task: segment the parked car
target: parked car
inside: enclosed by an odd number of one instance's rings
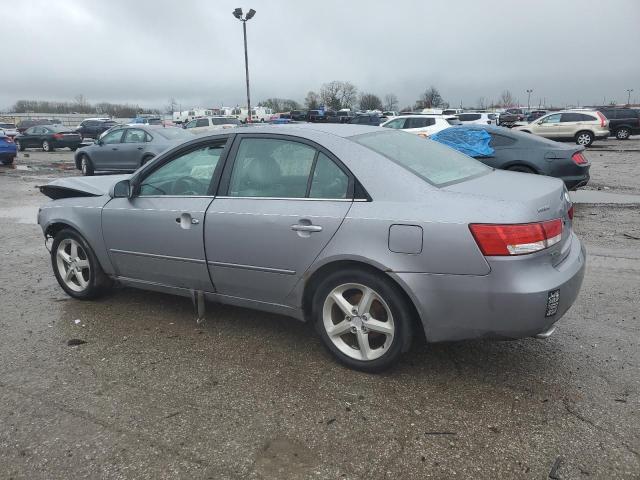
[[[223,129],[233,128],[241,125],[240,120],[234,117],[218,116],[213,116],[209,117],[205,117],[192,120],[183,127],[192,133],[197,134]]]
[[[498,115],[494,113],[480,112],[466,112],[456,115],[462,124],[468,125],[470,124],[495,125],[497,122]]]
[[[162,119],[159,117],[150,117],[144,116],[146,117],[138,117],[131,119],[128,125],[159,125],[157,126],[163,125]]]
[[[118,123],[108,118],[90,118],[82,121],[76,128],[76,132],[78,132],[83,140],[86,138],[90,138],[94,139],[98,138],[101,134],[117,124]]]
[[[115,126],[100,137],[94,144],[80,148],[76,153],[74,158],[76,167],[86,176],[91,176],[97,171],[128,171],[132,172],[152,159],[161,152],[177,143],[193,138],[192,134],[181,128],[141,125],[134,126]]]
[[[17,125],[17,129],[19,133],[23,133],[29,128],[33,126],[48,125],[62,126],[62,121],[58,119],[30,119],[28,120],[23,120]]]
[[[452,126],[460,124],[458,118],[454,116],[430,115],[402,115],[383,122],[380,126],[387,128],[399,129],[425,137],[427,137]]]
[[[630,135],[636,135],[640,134],[640,109],[624,108],[602,108],[598,110],[609,120],[609,125],[610,135],[622,140],[628,139]]]
[[[292,110],[290,113],[291,119],[295,121],[304,121],[306,118],[306,112],[305,112],[301,110]]]
[[[526,120],[527,122],[531,122],[540,118],[548,113],[547,111],[543,110],[533,110],[526,116]]]
[[[17,154],[17,149],[12,137],[6,134],[4,130],[0,128],[0,161],[5,165],[9,165],[13,163]]]
[[[396,111],[385,111],[381,114],[385,117],[389,118],[398,116],[400,114]]]
[[[506,113],[518,116],[518,121],[522,121],[525,119],[526,115],[525,110],[521,108],[509,108],[505,110],[505,114]]]
[[[361,114],[363,115],[358,115],[350,119],[348,122],[350,124],[367,125],[372,126],[379,126],[381,122],[380,116],[377,114]]]
[[[603,114],[598,111],[587,111],[583,110],[577,111],[567,110],[548,114],[528,124],[514,127],[513,128],[522,132],[531,133],[554,140],[573,140],[577,144],[587,147],[591,145],[596,139],[604,139],[608,137],[610,132],[608,127],[609,121]]]
[[[83,300],[95,298],[113,283],[192,297],[202,319],[206,299],[273,312],[313,322],[328,350],[347,366],[374,372],[392,365],[409,349],[413,338],[424,335],[429,342],[482,338],[548,337],[578,295],[585,270],[585,251],[572,229],[572,205],[563,183],[555,178],[496,170],[443,145],[395,130],[351,125],[301,125],[238,129],[190,140],[162,153],[131,176],[58,179],[39,189],[54,200],[40,208],[38,222],[51,245],[52,269],[62,289],[71,297]]]
[[[305,120],[309,122],[320,122],[323,120],[324,112],[325,111],[319,110],[308,110],[305,116]]]
[[[513,171],[551,176],[562,180],[570,191],[587,185],[590,178],[589,172],[591,164],[584,155],[585,147],[565,144],[506,128],[487,125],[467,125],[445,129],[431,138],[473,157],[491,167]]]
[[[46,152],[51,152],[58,148],[68,148],[74,151],[79,147],[82,141],[80,135],[68,127],[51,125],[32,126],[22,133],[16,136],[14,140],[18,149],[22,151],[28,148],[40,148]]]
[[[17,129],[15,124],[13,123],[0,122],[0,130],[4,131],[5,136],[11,137],[12,139],[19,133]]]
[[[341,110],[336,113],[339,123],[348,123],[355,117],[354,113],[349,110]]]

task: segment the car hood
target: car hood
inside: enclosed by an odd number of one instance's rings
[[[98,196],[107,195],[111,187],[118,182],[130,178],[131,174],[122,174],[120,175],[109,175],[86,177],[75,177],[63,178],[55,180],[46,185],[39,186],[39,190],[45,195],[53,199],[57,199],[73,197]]]

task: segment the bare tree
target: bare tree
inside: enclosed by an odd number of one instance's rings
[[[476,103],[479,109],[484,110],[486,107],[486,101],[485,97],[481,97],[483,96],[479,97]]]
[[[173,114],[176,110],[177,102],[175,98],[171,97],[168,101],[167,108],[167,113],[169,114]]]
[[[382,110],[383,107],[381,99],[377,95],[369,93],[363,93],[360,98],[359,106],[360,104],[360,109],[365,110]]]
[[[305,107],[310,110],[313,110],[318,108],[319,104],[319,96],[316,92],[312,91],[309,91],[306,96],[305,99]]]
[[[275,112],[282,112],[299,109],[299,104],[295,100],[279,98],[273,97],[260,102],[259,106],[270,108]]]
[[[513,106],[514,102],[514,98],[509,90],[504,90],[501,94],[499,101],[500,106],[504,107],[508,107]]]
[[[397,109],[398,105],[398,98],[395,94],[391,93],[389,93],[385,95],[384,100],[384,108],[385,110],[394,111]]]
[[[328,83],[323,84],[320,91],[320,97],[322,102],[325,107],[335,110],[339,110],[341,108],[342,82],[337,81],[333,81]]]
[[[418,101],[416,105],[419,108],[435,108],[443,106],[445,103],[439,91],[435,86],[431,86],[424,92]]]
[[[355,104],[357,100],[357,88],[352,83],[348,82],[338,82],[342,84],[341,85],[340,100],[341,108],[352,108]]]

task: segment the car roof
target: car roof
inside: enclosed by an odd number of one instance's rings
[[[304,131],[314,132],[318,132],[345,138],[361,134],[383,131],[382,127],[353,124],[298,123],[292,124],[273,125],[255,126],[248,126],[238,129],[234,129],[234,133],[242,134],[247,133],[277,134],[286,135],[301,135]]]

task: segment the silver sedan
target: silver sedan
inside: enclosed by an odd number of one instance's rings
[[[553,178],[496,170],[438,143],[403,132],[364,126],[319,124],[249,128],[194,139],[164,152],[131,175],[59,179],[40,189],[54,200],[40,209],[38,221],[51,245],[52,268],[60,285],[72,298],[93,299],[110,286],[119,284],[192,297],[202,317],[206,300],[275,312],[314,323],[328,350],[348,367],[376,372],[396,362],[418,335],[430,342],[483,338],[547,337],[578,295],[585,267],[585,250],[572,229],[573,208],[562,181]]]

